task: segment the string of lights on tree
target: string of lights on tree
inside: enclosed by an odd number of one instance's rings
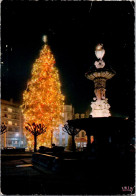
[[[43,37],[45,43],[43,47],[40,52],[39,58],[35,60],[32,70],[31,75],[31,79],[27,82],[27,87],[23,94],[23,102],[21,106],[23,115],[24,115],[24,127],[29,123],[44,124],[47,128],[45,133],[39,136],[37,142],[38,146],[44,145],[46,146],[50,146],[51,134],[51,130],[55,130],[62,122],[62,115],[64,108],[64,97],[61,92],[61,87],[58,70],[56,66],[55,65],[55,59],[48,44],[47,45],[47,40],[45,36]],[[31,134],[27,131],[24,128],[24,132],[26,136],[28,143],[28,147],[32,149],[33,143],[33,138]]]

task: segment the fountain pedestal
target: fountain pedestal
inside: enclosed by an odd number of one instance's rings
[[[94,92],[96,97],[94,97],[94,101],[91,104],[92,112],[89,114],[93,117],[107,117],[111,116],[110,111],[109,112],[110,105],[108,104],[108,100],[106,97],[106,82],[107,80],[112,78],[115,74],[115,73],[112,69],[105,66],[105,62],[102,59],[105,53],[105,50],[103,49],[103,45],[99,44],[96,48],[95,53],[98,59],[100,59],[99,61],[95,61],[94,65],[96,65],[90,69],[85,75],[88,79],[93,81],[94,83]]]
[[[67,121],[69,126],[72,127],[86,131],[87,139],[87,147],[89,152],[91,148],[90,137],[90,136],[94,136],[95,143],[98,151],[102,150],[102,146],[103,147],[107,146],[107,151],[109,145],[113,146],[114,150],[116,148],[120,148],[121,145],[125,145],[127,146],[129,144],[130,136],[128,131],[129,129],[130,122],[128,118],[116,117],[109,117],[97,118],[99,117],[94,118],[90,117],[91,118],[87,118],[70,120]]]

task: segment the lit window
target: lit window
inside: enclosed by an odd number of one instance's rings
[[[8,112],[12,112],[12,108],[8,108]]]
[[[78,142],[77,145],[77,147],[80,147],[80,142]]]
[[[14,144],[18,144],[18,141],[14,141]]]
[[[81,118],[84,118],[85,116],[85,114],[81,114]]]
[[[79,119],[79,114],[77,112],[75,115],[75,119]]]
[[[18,137],[19,135],[19,133],[16,133],[15,136]]]
[[[15,123],[15,126],[17,126],[17,123]]]
[[[86,136],[85,135],[83,131],[82,133],[82,137]]]
[[[5,115],[3,116],[7,118],[7,114],[3,114]]]
[[[79,137],[79,133],[75,136],[78,137]]]
[[[13,117],[10,115],[8,115],[8,118],[11,119]]]
[[[8,140],[8,144],[11,145],[12,143],[12,141],[10,140]]]
[[[8,121],[8,125],[12,125],[12,121]]]
[[[90,140],[91,138],[91,145],[94,141],[94,136],[91,136]]]
[[[84,147],[84,142],[81,142],[81,147]]]
[[[84,147],[88,146],[87,145],[86,141],[85,143],[84,141]]]
[[[13,131],[12,127],[8,127],[8,131]]]

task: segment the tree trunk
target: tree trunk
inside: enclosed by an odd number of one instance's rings
[[[75,152],[76,151],[76,147],[75,142],[74,135],[72,135],[72,151]]]
[[[8,147],[6,145],[6,131],[4,134],[4,147]]]
[[[53,130],[51,130],[51,147],[52,149],[52,145],[53,135]]]
[[[70,134],[68,138],[68,143],[67,150],[72,151],[72,136]]]
[[[37,152],[37,135],[34,134],[34,152]]]
[[[89,152],[91,147],[90,140],[90,134],[87,134],[87,148]]]

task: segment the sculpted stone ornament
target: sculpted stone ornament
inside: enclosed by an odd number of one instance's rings
[[[105,51],[103,47],[103,44],[98,44],[95,49],[95,54],[98,59],[102,60],[103,56],[105,55]]]
[[[94,64],[97,69],[102,68],[105,66],[105,62],[102,60],[98,60],[100,61],[95,61],[95,63]]]
[[[91,115],[94,117],[107,117],[111,116],[110,111],[109,112],[110,105],[108,103],[108,99],[107,98],[104,100],[97,100],[93,102],[91,102],[91,106],[92,110]]]
[[[105,54],[105,51],[103,47],[103,44],[99,44],[96,46],[95,53],[96,57],[101,60],[97,61],[96,60],[94,64],[97,69],[102,68],[105,66],[105,63],[102,59]]]

